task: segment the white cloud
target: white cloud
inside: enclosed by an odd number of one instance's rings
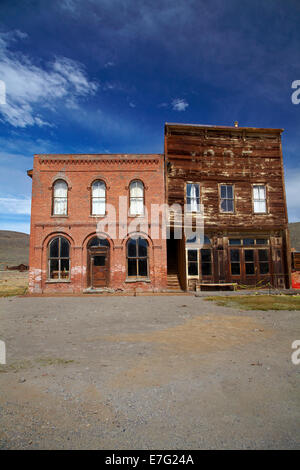
[[[0,197],[0,214],[6,215],[4,214],[25,215],[30,215],[31,201],[32,200],[24,198],[8,197]]]
[[[172,104],[172,108],[173,110],[181,112],[181,111],[185,111],[188,106],[189,106],[188,102],[184,99],[180,98],[175,98],[177,99],[173,99]]]
[[[109,62],[106,62],[104,66],[105,68],[114,67],[115,65],[116,64],[112,61],[107,61]]]
[[[26,223],[27,222],[9,221],[11,220],[7,221],[0,220],[0,230],[4,230],[20,232],[29,234],[30,232],[30,221]]]
[[[17,39],[24,39],[24,34],[17,31],[12,34],[0,34],[0,76],[6,85],[6,104],[0,106],[0,114],[3,120],[15,127],[38,126],[52,125],[40,114],[47,110],[54,110],[58,104],[63,98],[69,107],[75,107],[79,98],[94,94],[98,86],[95,82],[89,81],[83,66],[79,63],[65,57],[56,57],[52,62],[47,64],[45,69],[35,65],[29,57],[21,54],[10,52],[8,48],[11,41]]]

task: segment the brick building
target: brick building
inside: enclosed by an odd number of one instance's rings
[[[175,124],[165,124],[165,155],[35,155],[33,169],[28,172],[32,179],[32,201],[29,286],[30,292],[82,292],[106,288],[125,291],[163,291],[167,289],[190,290],[201,289],[208,285],[240,284],[246,286],[271,286],[290,289],[291,281],[288,223],[285,193],[281,138],[282,129],[271,129]],[[184,209],[176,215],[176,211],[168,213],[166,219],[152,217],[152,208],[164,203]],[[200,237],[187,237],[183,227],[193,229],[200,219],[204,222],[204,230]],[[188,223],[183,216],[186,212],[190,215]]]
[[[151,204],[161,205],[164,201],[164,168],[162,155],[97,155],[35,155],[33,170],[27,171],[32,178],[32,194],[29,289],[31,293],[68,292],[84,292],[91,288],[98,289],[108,288],[125,291],[135,290],[156,291],[166,288],[166,240],[162,240],[160,226],[155,233],[155,238],[151,237],[153,227],[146,218],[147,212],[151,210]],[[99,227],[99,223],[106,220],[107,224]]]

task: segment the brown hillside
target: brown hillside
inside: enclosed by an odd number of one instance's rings
[[[300,251],[300,222],[295,222],[297,223],[290,223],[289,226],[290,233],[291,247],[296,249],[296,251]]]
[[[29,235],[24,233],[19,232],[11,231],[0,230],[0,270],[3,269],[7,265],[11,266],[13,265],[17,265],[21,263],[28,264],[29,260]]]

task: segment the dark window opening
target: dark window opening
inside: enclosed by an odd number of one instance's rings
[[[68,280],[70,275],[70,269],[69,248],[69,244],[68,240],[63,237],[57,237],[51,241],[49,247],[49,256],[48,260],[49,266],[49,278],[59,280]]]
[[[127,273],[128,277],[141,277],[143,278],[148,277],[148,244],[147,240],[141,237],[136,238],[128,239],[127,246]]]

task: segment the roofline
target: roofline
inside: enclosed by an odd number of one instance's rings
[[[40,154],[34,154],[34,156],[51,157],[64,156],[62,157],[71,156],[89,156],[110,157],[141,157],[146,156],[144,157],[149,157],[154,156],[152,157],[162,156],[165,154],[161,153],[147,153],[135,154],[117,153],[115,154],[101,153],[52,153],[44,153]]]
[[[185,127],[201,129],[206,129],[219,130],[219,129],[231,131],[244,131],[244,130],[249,132],[253,131],[254,132],[277,133],[281,133],[285,130],[282,128],[264,128],[248,127],[230,126],[208,125],[198,124],[176,123],[167,123],[166,121],[165,126],[165,130],[170,127],[177,128]]]

